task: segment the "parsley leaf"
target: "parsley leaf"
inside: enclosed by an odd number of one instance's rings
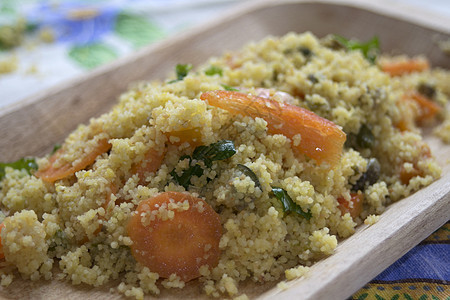
[[[51,154],[52,154],[56,153],[60,148],[61,150],[62,145],[60,144],[55,144],[52,150]]]
[[[207,69],[205,70],[205,74],[208,76],[212,76],[217,74],[221,76],[222,76],[223,72],[222,68],[212,65]]]
[[[194,151],[192,155],[193,159],[200,160],[204,161],[204,162],[207,167],[211,167],[213,161],[224,160],[233,156],[236,152],[233,142],[228,140],[224,140],[214,143],[208,146],[198,146]]]
[[[233,87],[223,84],[222,83],[222,87],[227,91],[239,91],[239,90]]]
[[[175,171],[175,169],[170,172],[171,177],[172,176],[176,183],[182,186],[187,190],[189,186],[191,183],[190,181],[192,176],[196,176],[199,177],[203,175],[203,170],[199,164],[194,164],[196,165],[191,166],[187,169],[183,171],[182,175],[180,177]]]
[[[216,143],[211,144],[208,146],[204,146],[204,145],[196,147],[191,157],[187,155],[182,156],[179,160],[189,159],[189,167],[183,171],[180,177],[176,172],[174,168],[170,173],[176,183],[182,186],[187,190],[191,183],[191,179],[194,175],[198,177],[202,176],[204,171],[201,165],[197,163],[193,163],[193,160],[199,161],[203,161],[206,167],[211,168],[213,160],[214,161],[224,160],[233,156],[236,152],[235,147],[233,142],[228,140],[223,140]]]
[[[245,175],[251,178],[254,182],[256,187],[259,187],[261,190],[262,192],[262,187],[258,178],[256,174],[248,167],[242,164],[237,164],[237,169],[238,169]]]
[[[303,211],[299,205],[295,203],[284,189],[276,187],[272,187],[272,192],[277,199],[281,201],[282,206],[285,213],[289,213],[293,212],[299,215],[308,220],[312,217],[312,215],[310,211],[306,212]]]
[[[177,64],[175,69],[176,73],[177,79],[169,81],[168,83],[172,83],[183,80],[188,74],[189,72],[192,68],[193,67],[192,64]]]
[[[0,180],[4,179],[5,173],[5,169],[6,167],[10,167],[17,170],[25,169],[29,174],[31,174],[30,170],[37,170],[38,166],[34,158],[22,158],[14,162],[8,163],[0,163]]]
[[[374,37],[366,43],[362,43],[355,40],[350,40],[338,35],[334,35],[334,39],[342,45],[348,50],[352,51],[357,50],[361,51],[364,57],[370,62],[374,64],[380,51],[379,40],[377,36]]]

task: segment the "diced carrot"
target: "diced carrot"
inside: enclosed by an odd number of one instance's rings
[[[421,171],[415,168],[415,167],[410,170],[406,170],[402,165],[400,172],[400,179],[402,183],[406,185],[409,184],[410,180],[414,177],[423,175]]]
[[[404,94],[404,99],[411,101],[413,101],[418,104],[419,108],[415,117],[416,122],[420,123],[433,120],[442,109],[437,103],[421,94],[417,92],[409,92]]]
[[[0,259],[4,259],[5,257],[3,250],[2,240],[1,239],[1,234],[0,236]],[[4,223],[2,223],[4,222],[0,223],[0,234],[1,232],[2,231],[4,227]]]
[[[350,201],[348,201],[343,197],[339,197],[337,200],[339,204],[339,209],[341,210],[341,214],[343,215],[348,212],[351,216],[354,219],[360,215],[363,209],[363,201],[364,197],[363,194],[359,193],[351,193],[351,197]]]
[[[400,116],[400,120],[398,121],[394,124],[396,128],[398,128],[401,132],[414,130],[413,129],[417,126],[415,126],[415,117],[417,114],[417,107],[413,102],[408,100],[403,95],[396,103],[396,105],[401,114]]]
[[[406,170],[403,165],[401,166],[399,174],[401,183],[406,185],[409,184],[410,180],[414,177],[419,176],[424,176],[424,172],[418,167],[417,162],[431,157],[431,151],[429,147],[424,141],[416,142],[416,146],[420,148],[420,152],[417,158],[412,163],[414,168]]]
[[[74,174],[76,172],[81,170],[94,163],[95,159],[100,155],[108,151],[111,147],[107,139],[103,139],[98,142],[96,147],[89,153],[84,153],[81,159],[77,161],[76,165],[69,162],[60,166],[55,167],[54,165],[58,158],[62,156],[64,152],[63,148],[60,149],[49,158],[49,164],[47,168],[43,169],[39,169],[35,174],[36,177],[39,177],[43,180],[49,182],[53,182],[57,180],[62,179]]]
[[[146,173],[153,173],[157,171],[161,166],[162,162],[164,158],[166,149],[161,152],[153,148],[150,148],[145,155],[143,160],[139,163],[132,166],[131,172],[138,175],[139,179],[140,179],[139,184],[143,185],[145,183],[145,179]]]
[[[186,142],[190,144],[192,146],[197,146],[201,144],[201,132],[200,128],[190,128],[192,129],[181,130],[179,131],[167,132],[166,135],[169,139],[169,142],[174,145],[180,145]],[[179,141],[174,141],[173,143],[170,139],[171,136],[175,137],[179,139]]]
[[[167,278],[172,274],[178,275],[182,280],[187,282],[200,276],[199,270],[201,266],[206,265],[214,268],[218,263],[220,254],[219,243],[222,233],[222,228],[219,215],[203,200],[184,193],[176,192],[166,192],[154,197],[140,202],[136,210],[132,215],[127,226],[128,233],[133,242],[131,248],[134,258],[143,265],[148,267],[152,272],[156,272],[163,278]],[[190,204],[184,209],[172,207],[183,205]]]
[[[282,134],[291,139],[300,134],[302,139],[298,145],[292,144],[293,148],[313,159],[319,163],[326,162],[333,166],[339,161],[342,151],[343,145],[346,139],[346,135],[337,125],[330,121],[317,115],[310,111],[293,105],[238,92],[220,90],[203,93],[200,98],[208,102],[210,105],[224,109],[234,114],[248,115],[254,118],[259,117],[267,121],[269,134]]]
[[[411,59],[404,61],[390,62],[386,62],[382,63],[380,67],[383,71],[387,73],[391,76],[400,76],[408,73],[417,72],[421,72],[426,70],[430,68],[430,64],[426,59],[420,58]]]

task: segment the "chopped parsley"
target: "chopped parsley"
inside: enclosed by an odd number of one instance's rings
[[[365,43],[360,42],[355,40],[347,39],[341,36],[334,35],[334,39],[338,42],[348,50],[353,51],[357,50],[361,51],[364,57],[370,62],[374,64],[380,51],[379,40],[377,36],[373,37],[372,39]]]
[[[213,161],[217,161],[224,160],[233,156],[236,152],[236,150],[233,142],[228,140],[224,140],[205,146],[204,145],[196,147],[192,155],[192,157],[187,155],[181,157],[180,160],[189,159],[189,167],[183,171],[181,175],[178,175],[174,168],[170,173],[176,183],[182,186],[186,189],[191,185],[191,179],[194,175],[198,177],[202,176],[204,172],[203,167],[196,162],[202,161],[206,167],[211,168]]]
[[[217,74],[220,76],[222,76],[223,72],[222,68],[212,65],[207,69],[205,70],[205,74],[208,76],[213,76]]]
[[[245,175],[249,177],[254,181],[256,187],[259,187],[261,190],[262,192],[262,187],[258,178],[256,174],[248,167],[242,164],[238,164],[237,167],[238,171],[239,170]]]
[[[3,179],[5,175],[5,171],[6,167],[10,167],[17,170],[22,170],[22,169],[26,170],[29,174],[31,174],[31,170],[37,170],[38,166],[34,158],[22,158],[14,162],[8,163],[0,163],[0,180],[2,180]]]
[[[283,207],[283,211],[286,213],[290,213],[292,212],[297,214],[308,220],[312,217],[312,215],[310,211],[306,212],[303,211],[299,205],[295,203],[284,189],[277,187],[272,187],[272,192],[276,198],[280,201]]]
[[[189,72],[192,68],[193,67],[192,64],[177,64],[175,69],[176,73],[177,79],[169,81],[168,83],[172,83],[183,80],[188,74]]]
[[[239,91],[239,90],[233,87],[223,84],[222,83],[222,87],[227,91]]]
[[[61,144],[58,144],[54,145],[54,146],[51,153],[52,154],[56,153],[62,146]]]

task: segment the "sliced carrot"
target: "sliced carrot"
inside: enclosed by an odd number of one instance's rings
[[[4,259],[5,257],[3,250],[2,240],[1,239],[1,234],[0,236],[0,259]],[[0,223],[0,234],[1,232],[2,231],[4,227],[4,223],[2,223],[4,222]]]
[[[339,197],[337,200],[339,204],[339,209],[341,210],[341,214],[343,215],[348,212],[351,216],[354,219],[360,215],[363,209],[363,201],[364,197],[363,194],[359,193],[351,193],[351,197],[350,201],[348,201],[343,197]]]
[[[143,185],[145,183],[145,179],[146,173],[153,173],[157,171],[161,166],[162,162],[164,158],[166,149],[162,152],[157,150],[153,148],[150,148],[145,155],[143,160],[139,163],[132,166],[131,172],[138,175],[139,179],[140,179],[139,184]]]
[[[62,179],[74,174],[74,173],[83,169],[92,164],[98,156],[108,151],[111,147],[107,139],[103,139],[98,141],[97,145],[91,152],[82,154],[82,158],[75,164],[68,162],[62,165],[55,167],[56,161],[62,156],[64,152],[64,148],[60,149],[49,158],[49,165],[44,169],[39,169],[35,174],[36,177],[39,177],[43,180],[49,182],[53,182],[57,180]]]
[[[248,115],[254,118],[259,117],[267,121],[269,134],[282,134],[291,139],[299,133],[302,139],[298,145],[291,144],[295,149],[320,163],[326,162],[333,166],[339,161],[342,151],[343,145],[346,139],[345,133],[334,123],[317,115],[310,111],[296,106],[278,102],[274,100],[255,96],[238,92],[217,90],[203,93],[200,98],[208,102],[210,105],[224,109],[234,114]]]
[[[201,266],[206,265],[214,268],[218,263],[220,254],[219,243],[222,233],[222,228],[219,215],[203,200],[184,193],[176,192],[165,192],[157,196],[140,202],[136,210],[132,215],[127,226],[128,233],[133,242],[131,246],[132,254],[137,261],[151,270],[158,273],[163,278],[167,278],[172,274],[177,274],[182,280],[187,282],[200,276],[199,270]],[[184,202],[189,203],[189,207],[185,210],[171,207]],[[168,211],[174,214],[172,218],[159,217]]]
[[[387,62],[382,63],[380,67],[383,71],[387,73],[391,76],[399,76],[410,73],[415,72],[421,72],[426,70],[430,68],[430,64],[426,59],[420,58],[410,59],[405,61]]]
[[[442,109],[437,103],[421,94],[417,92],[409,92],[404,94],[404,99],[411,101],[413,101],[418,104],[419,108],[415,117],[416,122],[420,123],[433,120]]]

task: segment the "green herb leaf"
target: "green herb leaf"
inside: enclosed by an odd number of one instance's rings
[[[249,177],[254,181],[255,185],[256,186],[260,188],[262,192],[262,187],[258,178],[256,174],[248,167],[242,164],[237,164],[237,169],[239,170],[245,175]]]
[[[189,158],[189,167],[183,171],[180,177],[173,169],[170,173],[176,183],[182,186],[186,189],[191,185],[191,179],[194,175],[199,177],[203,175],[204,171],[202,167],[197,163],[193,164],[193,160],[199,161],[203,161],[205,165],[209,168],[211,167],[213,161],[224,160],[232,156],[236,153],[235,147],[233,141],[224,140],[212,144],[208,146],[200,146],[196,147],[193,153],[192,157],[185,155],[180,158],[180,161]]]
[[[11,163],[0,163],[0,180],[4,179],[5,173],[5,169],[6,167],[10,167],[17,170],[25,169],[29,174],[31,174],[30,170],[37,170],[38,166],[34,158],[23,158]]]
[[[208,76],[212,76],[217,74],[221,76],[222,76],[223,72],[222,68],[212,65],[206,70],[205,69],[205,74]]]
[[[366,43],[362,43],[358,41],[354,40],[350,40],[338,35],[334,35],[334,39],[344,46],[347,49],[351,51],[357,50],[361,51],[363,55],[367,60],[373,64],[375,63],[378,53],[379,55],[380,49],[379,40],[377,36],[374,37]]]
[[[62,146],[61,144],[55,144],[52,150],[51,154],[53,154],[59,150]]]
[[[222,87],[227,91],[239,91],[239,90],[230,86],[223,84],[222,83]]]
[[[280,200],[282,204],[284,212],[287,213],[294,212],[306,219],[309,220],[312,216],[311,212],[310,211],[306,212],[303,211],[300,206],[295,203],[284,189],[276,187],[272,187],[272,192],[278,200]]]
[[[190,184],[191,186],[191,179],[194,175],[198,177],[202,176],[203,174],[203,170],[200,165],[196,164],[194,165],[189,167],[188,169],[184,170],[181,176],[178,176],[176,172],[175,173],[175,169],[170,172],[171,177],[172,176],[176,183],[182,186],[187,190],[189,186]]]
[[[175,69],[176,73],[177,79],[169,81],[168,83],[172,83],[183,80],[188,74],[189,72],[192,68],[193,67],[192,64],[177,64]]]
[[[214,143],[208,146],[198,146],[194,151],[192,155],[193,159],[200,160],[204,161],[204,162],[207,167],[211,167],[213,161],[224,160],[233,156],[236,152],[233,142],[228,140],[224,140]]]

